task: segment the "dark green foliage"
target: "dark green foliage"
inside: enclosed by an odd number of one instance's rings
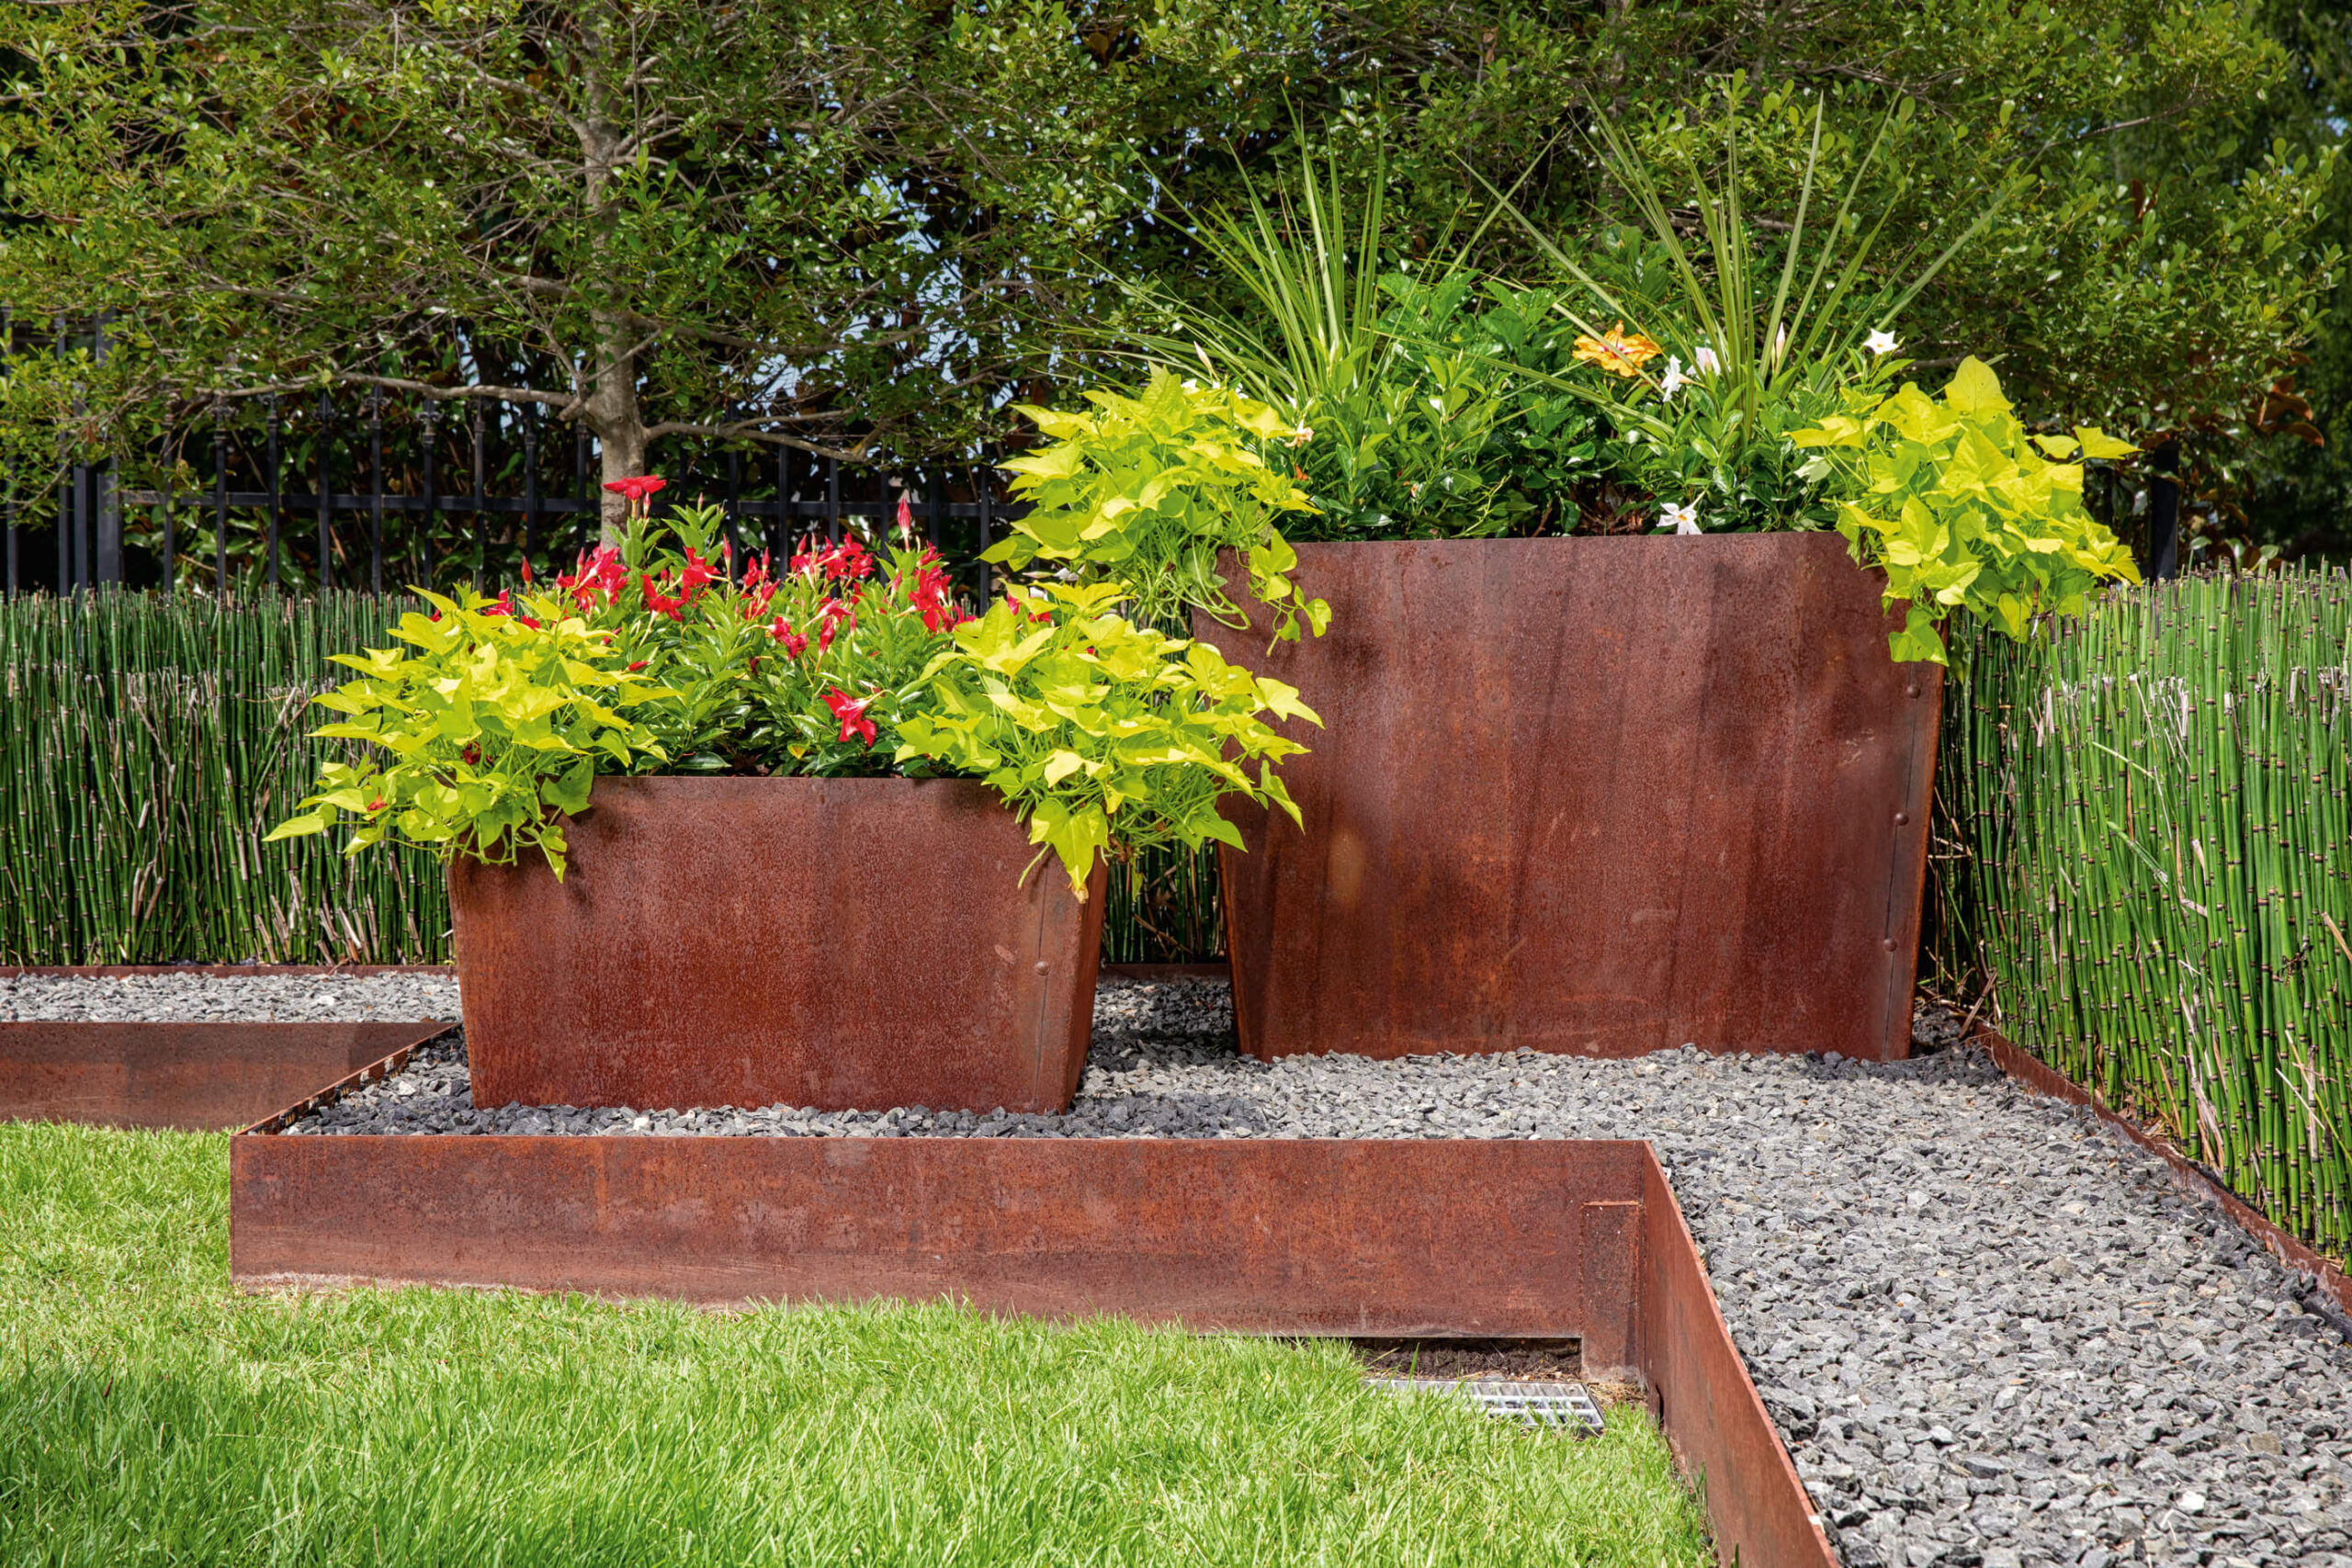
[[[108,592],[60,601],[44,595],[0,601],[0,963],[43,964],[167,962],[445,962],[449,921],[438,866],[411,851],[345,858],[334,840],[261,842],[311,787],[323,761],[350,759],[354,747],[307,738],[324,716],[308,699],[346,677],[326,656],[388,642],[383,629],[408,603],[343,594],[234,604]]]
[[[2117,1108],[2161,1128],[2279,1224],[2339,1257],[2352,1256],[2352,888],[2344,873],[2352,853],[2352,581],[2338,573],[2199,578],[2110,593],[2086,618],[2041,626],[2022,644],[1975,627],[1955,627],[1940,776],[1938,957],[1948,977],[1989,976],[1992,1014],[2009,1036]]]

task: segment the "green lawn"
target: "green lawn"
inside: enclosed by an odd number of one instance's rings
[[[1709,1561],[1702,1521],[1651,1425],[1623,1410],[1599,1442],[1530,1432],[1430,1397],[1406,1400],[1363,1389],[1344,1352],[1143,1329],[1114,1320],[1057,1327],[940,1308],[778,1309],[723,1315],[672,1306],[414,1290],[249,1300],[227,1288],[226,1139],[0,1123],[0,1564],[395,1562],[479,1568],[503,1563],[1389,1563],[1699,1564]]]

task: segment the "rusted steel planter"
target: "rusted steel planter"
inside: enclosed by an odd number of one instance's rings
[[[1251,809],[1238,818],[1250,852],[1223,852],[1224,905],[1240,1042],[1250,1054],[1542,1051],[1622,1057],[1692,1043],[1706,1050],[1834,1051],[1870,1060],[1905,1055],[1942,672],[1889,660],[1876,579],[1852,565],[1837,536],[1814,534],[1348,544],[1301,547],[1297,579],[1335,612],[1328,636],[1270,649],[1263,626],[1236,631],[1197,617],[1194,630],[1234,661],[1295,684],[1329,727],[1288,726],[1312,750],[1283,767],[1306,830]]]
[[[236,1129],[338,1082],[355,1070],[447,1031],[447,1021],[412,1022],[0,1022],[0,1120],[74,1122],[108,1126],[214,1131]]]
[[[1642,1380],[1682,1463],[1702,1479],[1721,1560],[1752,1568],[1834,1568],[1835,1559],[1715,1306],[1701,1258],[1647,1144],[1563,1141],[1055,1140],[354,1136],[284,1137],[276,1120],[232,1141],[232,1276],[248,1287],[376,1280],[661,1295],[709,1303],[951,1299],[985,1310],[1066,1318],[1109,1313],[1206,1329],[1285,1335],[1579,1338],[1587,1375],[1628,1371]]]
[[[591,810],[567,829],[571,859],[561,885],[541,862],[495,869],[463,860],[452,867],[449,895],[476,1102],[671,1107],[787,1104],[831,1109],[943,1108],[1059,1111],[1071,1101],[1088,1045],[1106,874],[1099,863],[1083,904],[1051,863],[1023,876],[1035,854],[1023,828],[982,784],[966,780],[722,778],[600,779]]]

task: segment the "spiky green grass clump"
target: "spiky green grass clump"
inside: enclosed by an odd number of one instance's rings
[[[241,1298],[226,1285],[225,1138],[0,1123],[0,1562],[31,1563],[1114,1563],[1701,1564],[1710,1561],[1702,1521],[1653,1426],[1620,1410],[1606,1438],[1584,1443],[1503,1425],[1440,1398],[1400,1399],[1364,1389],[1344,1351],[1149,1330],[1109,1319],[1063,1328],[938,1308],[773,1309],[727,1315],[667,1305],[415,1290]]]

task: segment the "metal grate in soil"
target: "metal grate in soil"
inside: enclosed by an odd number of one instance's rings
[[[1458,1394],[1490,1415],[1570,1431],[1578,1435],[1599,1435],[1606,1428],[1601,1407],[1583,1383],[1573,1382],[1537,1382],[1487,1380],[1371,1377],[1370,1385],[1395,1393],[1435,1393]]]

